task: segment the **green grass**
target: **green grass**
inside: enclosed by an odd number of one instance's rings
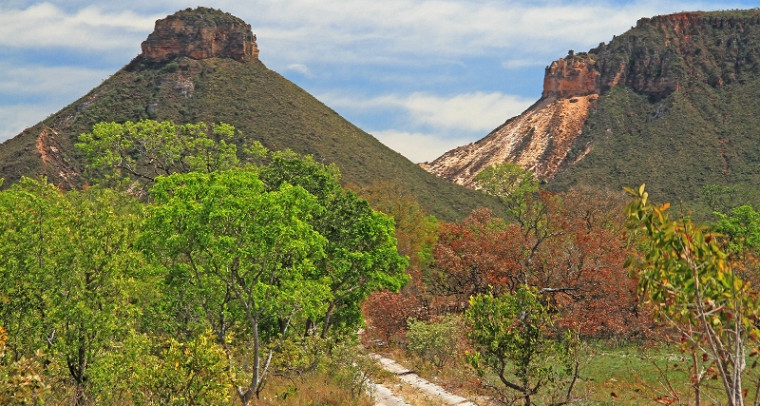
[[[604,341],[585,342],[581,353],[580,376],[573,393],[576,404],[587,405],[656,405],[668,398],[678,404],[694,404],[694,393],[689,381],[692,374],[690,357],[681,353],[677,346],[660,344],[648,345],[637,343],[615,343]],[[467,365],[463,356],[442,368],[436,368],[403,351],[396,350],[390,356],[427,379],[435,382],[462,396],[470,398],[481,398],[488,393],[473,384],[479,379],[472,368]],[[724,401],[719,379],[706,379],[703,384],[702,404],[717,404]],[[757,381],[758,371],[752,370],[745,381],[745,386],[749,391],[751,401]],[[497,383],[497,377],[488,375],[482,378]],[[534,399],[541,403],[542,396],[538,395]]]

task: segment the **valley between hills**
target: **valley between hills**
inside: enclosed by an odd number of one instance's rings
[[[455,148],[433,161],[415,165],[264,64],[252,26],[234,15],[209,7],[186,8],[159,20],[134,59],[82,97],[0,146],[0,405],[379,405],[760,404],[760,297],[759,130],[757,96],[760,85],[760,10],[690,12],[641,19],[628,31],[586,52],[571,52],[546,66],[541,98],[520,115],[512,117],[477,142]]]

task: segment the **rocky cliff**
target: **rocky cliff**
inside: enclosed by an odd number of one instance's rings
[[[176,13],[156,22],[155,29],[142,44],[142,57],[149,61],[156,62],[163,62],[180,57],[188,57],[193,59],[222,58],[229,58],[239,61],[243,61],[253,58],[258,58],[259,51],[256,42],[256,38],[251,30],[251,26],[233,15],[215,10],[202,7],[195,9],[187,9]]]
[[[461,185],[472,186],[473,178],[482,170],[497,163],[514,162],[533,171],[541,178],[551,178],[560,168],[561,164],[581,132],[590,112],[598,98],[602,79],[595,67],[594,55],[586,54],[576,55],[571,51],[566,58],[555,61],[546,68],[542,98],[518,117],[512,118],[475,143],[459,147],[446,153],[431,163],[421,163],[422,167],[432,173]]]
[[[640,19],[634,28],[587,52],[569,54],[546,67],[542,98],[522,114],[507,121],[478,142],[452,150],[430,163],[421,164],[428,171],[463,185],[472,186],[472,178],[485,167],[500,162],[515,162],[534,171],[549,188],[562,189],[581,183],[604,184],[613,188],[646,182],[669,198],[694,197],[703,186],[735,184],[760,185],[760,176],[755,176],[760,154],[737,149],[739,145],[754,151],[760,149],[760,119],[756,119],[757,93],[760,89],[760,10],[683,13]]]

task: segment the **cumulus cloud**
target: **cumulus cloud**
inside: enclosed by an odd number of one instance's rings
[[[661,2],[650,0],[628,1],[565,2],[493,1],[475,2],[463,0],[391,0],[380,2],[369,2],[365,0],[291,0],[261,3],[251,21],[260,36],[280,51],[286,42],[294,46],[285,51],[302,60],[333,61],[338,60],[349,63],[404,63],[412,60],[411,56],[441,59],[474,56],[495,52],[514,53],[517,60],[525,60],[524,54],[550,54],[555,58],[558,49],[565,51],[570,48],[585,50],[628,29],[641,17],[684,10],[715,8],[708,2]],[[726,9],[734,4],[720,4]]]
[[[430,94],[416,93],[403,97],[391,97],[389,101],[405,108],[415,123],[435,127],[442,127],[454,130],[489,131],[507,118],[517,115],[535,101],[496,92],[487,93],[481,92],[454,95],[450,97],[443,97]]]
[[[7,47],[33,48],[38,47],[71,47],[96,51],[111,50],[139,49],[139,42],[136,38],[144,37],[152,29],[156,16],[141,15],[131,11],[105,13],[95,6],[89,6],[70,13],[53,4],[45,2],[31,5],[25,8],[5,8],[0,5],[0,45]]]
[[[71,97],[71,101],[81,96],[107,78],[113,71],[72,66],[19,66],[6,62],[0,62],[0,69],[3,73],[0,77],[0,95],[15,96],[16,99],[41,96],[57,98],[66,97]]]
[[[408,118],[408,124],[415,126],[423,126],[443,130],[447,132],[462,130],[467,131],[489,131],[509,118],[519,114],[536,100],[495,92],[475,92],[445,96],[419,92],[415,92],[407,95],[393,94],[362,99],[347,95],[327,94],[319,97],[329,105],[346,110],[369,112],[375,110],[377,115],[395,109]]]
[[[18,104],[8,106],[0,105],[0,143],[19,134],[25,129],[44,119],[53,111],[61,107],[50,104]]]
[[[400,153],[413,162],[418,163],[431,161],[452,149],[469,142],[466,138],[446,138],[439,135],[414,132],[408,132],[392,130],[386,130],[384,131],[376,131],[372,133],[378,140],[390,148]]]
[[[0,62],[0,90],[0,142],[19,134],[23,129],[31,126],[75,100],[97,85],[112,73],[108,71],[66,66],[43,67],[37,66],[18,66],[5,62]]]
[[[358,117],[361,122],[361,116],[388,117],[396,117],[392,120],[375,120],[376,123],[384,124],[384,128],[378,128],[368,120],[367,130],[382,142],[414,162],[431,161],[449,150],[481,138],[508,119],[519,114],[532,104],[535,100],[494,92],[477,92],[443,96],[428,93],[417,92],[406,95],[392,94],[366,98],[358,98],[351,95],[326,94],[318,97],[343,114]]]
[[[307,66],[303,64],[297,63],[286,66],[286,70],[298,73],[302,75],[311,77],[314,76],[313,74]]]

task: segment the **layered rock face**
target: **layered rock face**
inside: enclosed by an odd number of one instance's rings
[[[555,61],[546,68],[542,98],[521,115],[509,120],[482,139],[475,143],[459,147],[446,153],[431,163],[421,163],[421,167],[434,174],[464,186],[473,187],[473,179],[481,170],[498,163],[513,162],[533,171],[541,179],[550,178],[559,170],[564,159],[575,141],[580,135],[586,120],[599,95],[601,78],[595,67],[593,56],[588,54],[576,55],[571,51],[566,58]]]
[[[599,72],[594,69],[594,61],[589,54],[583,54],[576,56],[571,52],[566,58],[555,61],[546,68],[542,96],[543,99],[552,98],[567,98],[575,96],[586,96],[592,94],[598,94],[600,82]]]
[[[194,59],[223,58],[229,58],[241,61],[258,58],[259,51],[256,43],[256,39],[251,30],[251,26],[242,20],[227,13],[207,8],[200,7],[194,10],[189,9],[178,12],[156,22],[155,29],[142,44],[142,57],[152,62],[164,62],[182,56]]]
[[[541,180],[551,180],[557,174],[583,159],[593,147],[594,134],[582,138],[583,131],[591,131],[585,124],[598,101],[617,86],[624,86],[645,97],[654,105],[683,87],[707,85],[717,89],[727,84],[749,80],[760,72],[760,11],[743,12],[684,13],[640,19],[634,28],[606,44],[602,44],[586,53],[570,53],[546,67],[541,99],[521,115],[511,119],[479,141],[450,151],[430,163],[420,164],[428,171],[462,185],[473,186],[473,177],[483,169],[496,163],[513,162],[533,171]],[[589,145],[573,145],[579,138]]]
[[[590,111],[597,99],[598,95],[592,94],[583,96],[564,98],[545,98],[519,116],[511,119],[475,143],[459,147],[446,153],[431,163],[421,163],[421,167],[434,174],[464,186],[473,187],[473,179],[481,170],[498,163],[513,162],[533,171],[541,179],[550,178],[556,173],[573,144],[579,136]]]

